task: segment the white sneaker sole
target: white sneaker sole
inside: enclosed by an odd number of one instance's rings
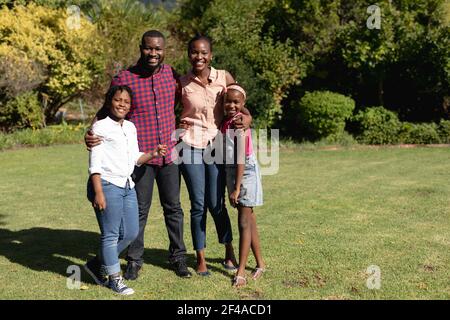
[[[115,291],[111,288],[108,289],[111,289],[115,294],[120,295],[132,295],[136,292],[133,289],[129,288],[123,292],[122,293]]]

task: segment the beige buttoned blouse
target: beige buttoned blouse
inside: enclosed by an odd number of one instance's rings
[[[182,136],[182,140],[189,145],[198,148],[206,148],[209,142],[213,140],[218,133],[224,115],[222,102],[222,98],[226,88],[226,74],[225,70],[218,70],[211,67],[208,84],[203,84],[197,76],[191,71],[187,74],[179,78],[182,89],[182,98],[183,110],[180,118],[192,126]]]

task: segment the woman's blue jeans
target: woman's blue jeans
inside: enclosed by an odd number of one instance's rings
[[[215,163],[207,164],[203,159],[204,150],[187,146],[183,150],[181,169],[189,194],[191,206],[191,231],[194,250],[198,251],[203,250],[206,246],[206,226],[207,214],[208,208],[212,215],[218,235],[218,242],[224,244],[232,243],[232,231],[229,217],[225,203],[225,187],[226,181],[224,165]]]
[[[102,212],[96,210],[96,215],[101,232],[101,241],[100,252],[101,258],[109,276],[120,272],[119,254],[137,237],[139,229],[138,212],[138,204],[135,189],[130,189],[127,183],[127,187],[123,188],[117,186],[102,179],[102,185],[103,191],[106,201],[106,209]]]

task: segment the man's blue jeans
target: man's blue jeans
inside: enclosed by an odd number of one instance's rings
[[[191,205],[191,231],[194,248],[197,251],[206,248],[206,226],[207,214],[208,208],[211,213],[214,220],[218,236],[219,243],[227,244],[232,242],[232,231],[229,217],[225,203],[225,173],[223,165],[214,163],[208,165],[203,159],[204,149],[202,149],[188,147],[183,149],[183,162],[181,165],[181,169],[189,194]]]
[[[121,188],[102,179],[102,185],[103,191],[106,201],[106,209],[102,212],[96,210],[96,214],[101,233],[101,243],[100,252],[101,258],[109,276],[120,272],[119,254],[137,237],[139,229],[138,214],[138,204],[135,189],[130,189],[129,187]]]

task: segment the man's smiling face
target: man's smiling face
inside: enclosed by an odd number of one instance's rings
[[[140,44],[141,60],[145,67],[151,70],[155,70],[163,63],[164,57],[164,39],[159,37],[145,37],[141,45]]]

